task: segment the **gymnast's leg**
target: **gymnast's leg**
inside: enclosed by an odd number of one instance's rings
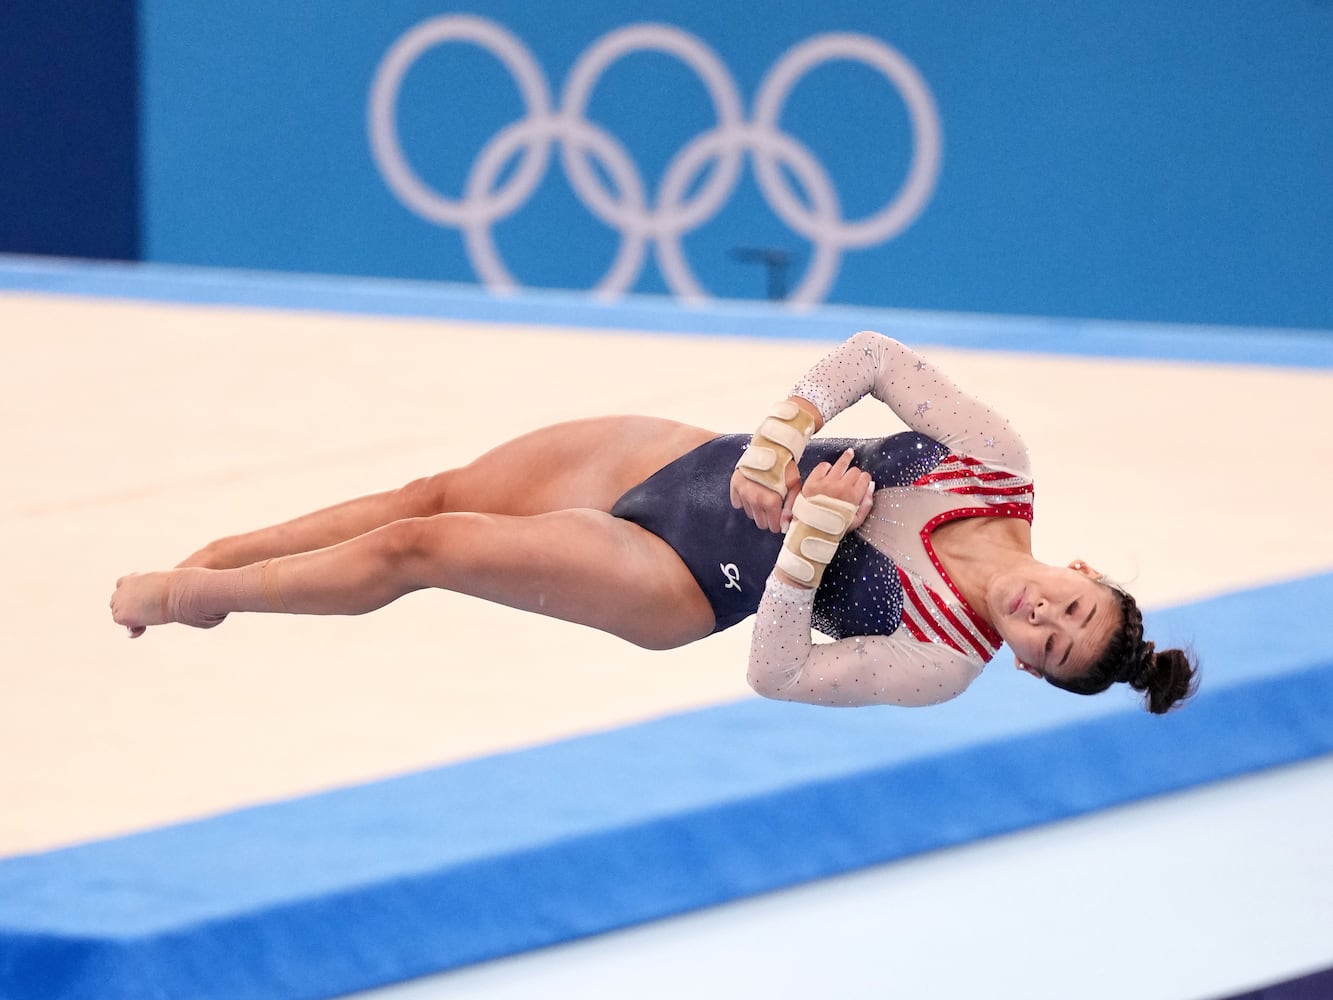
[[[402,519],[325,549],[273,558],[233,570],[190,568],[121,578],[111,603],[114,620],[139,634],[146,626],[178,621],[202,627],[215,625],[231,612],[244,611],[355,615],[373,611],[416,589],[441,588],[600,629],[647,648],[672,648],[710,634],[714,623],[713,611],[686,567],[665,542],[640,527],[595,509],[581,508],[527,516],[449,512],[425,518]]]
[[[397,489],[361,497],[277,525],[215,541],[180,563],[180,567],[235,568],[276,556],[325,548],[398,520],[454,512],[530,515],[572,508],[588,508],[607,511],[624,492],[682,454],[716,435],[712,432],[660,418],[617,416],[572,421],[541,429],[494,448],[466,466],[419,479]]]

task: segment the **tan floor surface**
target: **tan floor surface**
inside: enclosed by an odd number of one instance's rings
[[[105,605],[116,575],[169,566],[211,538],[275,521],[464,462],[488,447],[536,426],[587,414],[642,411],[727,430],[745,430],[829,344],[608,333],[0,294],[0,417],[8,471],[0,498],[0,545],[5,553],[0,622],[0,856],[41,850],[749,696],[742,677],[748,637],[745,626],[680,651],[650,654],[589,630],[442,593],[418,594],[359,620],[239,616],[210,633],[167,627],[132,643],[110,621]],[[1327,430],[1333,423],[1333,372],[926,349],[960,381],[1007,412],[1027,435],[1038,475],[1038,554],[1056,561],[1082,556],[1134,585],[1143,603],[1154,607],[1333,567],[1333,534],[1325,526]],[[897,429],[888,411],[868,401],[836,420],[833,432],[874,434]]]

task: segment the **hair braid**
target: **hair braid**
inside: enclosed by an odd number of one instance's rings
[[[1046,678],[1053,685],[1075,693],[1089,695],[1106,691],[1113,683],[1126,683],[1145,696],[1146,706],[1153,714],[1162,714],[1192,695],[1197,687],[1198,670],[1188,654],[1179,649],[1157,651],[1154,642],[1144,640],[1142,613],[1135,600],[1127,591],[1103,578],[1100,582],[1116,596],[1121,616],[1120,627],[1111,637],[1101,655],[1082,676],[1066,679]]]

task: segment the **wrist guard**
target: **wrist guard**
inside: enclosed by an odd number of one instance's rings
[[[859,506],[835,498],[819,495],[807,497],[803,494],[797,497],[793,509],[793,518],[775,565],[793,579],[812,588],[817,587],[826,567],[831,560],[857,512]]]
[[[784,497],[786,493],[786,469],[789,462],[799,460],[815,429],[815,418],[789,399],[775,404],[753,436],[749,445],[737,463],[737,468],[743,476],[766,487]]]

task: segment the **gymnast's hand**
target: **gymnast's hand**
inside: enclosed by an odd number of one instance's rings
[[[802,492],[808,497],[819,495],[831,497],[858,506],[848,530],[853,530],[861,525],[869,514],[873,502],[874,484],[870,474],[852,466],[854,451],[848,448],[833,464],[822,462],[814,468],[805,482]]]
[[[745,514],[761,529],[777,533],[783,532],[790,521],[792,506],[801,489],[801,477],[795,461],[788,463],[785,473],[787,489],[785,495],[780,495],[775,491],[748,478],[738,470],[733,472],[730,482],[730,496],[732,508],[744,510]]]

